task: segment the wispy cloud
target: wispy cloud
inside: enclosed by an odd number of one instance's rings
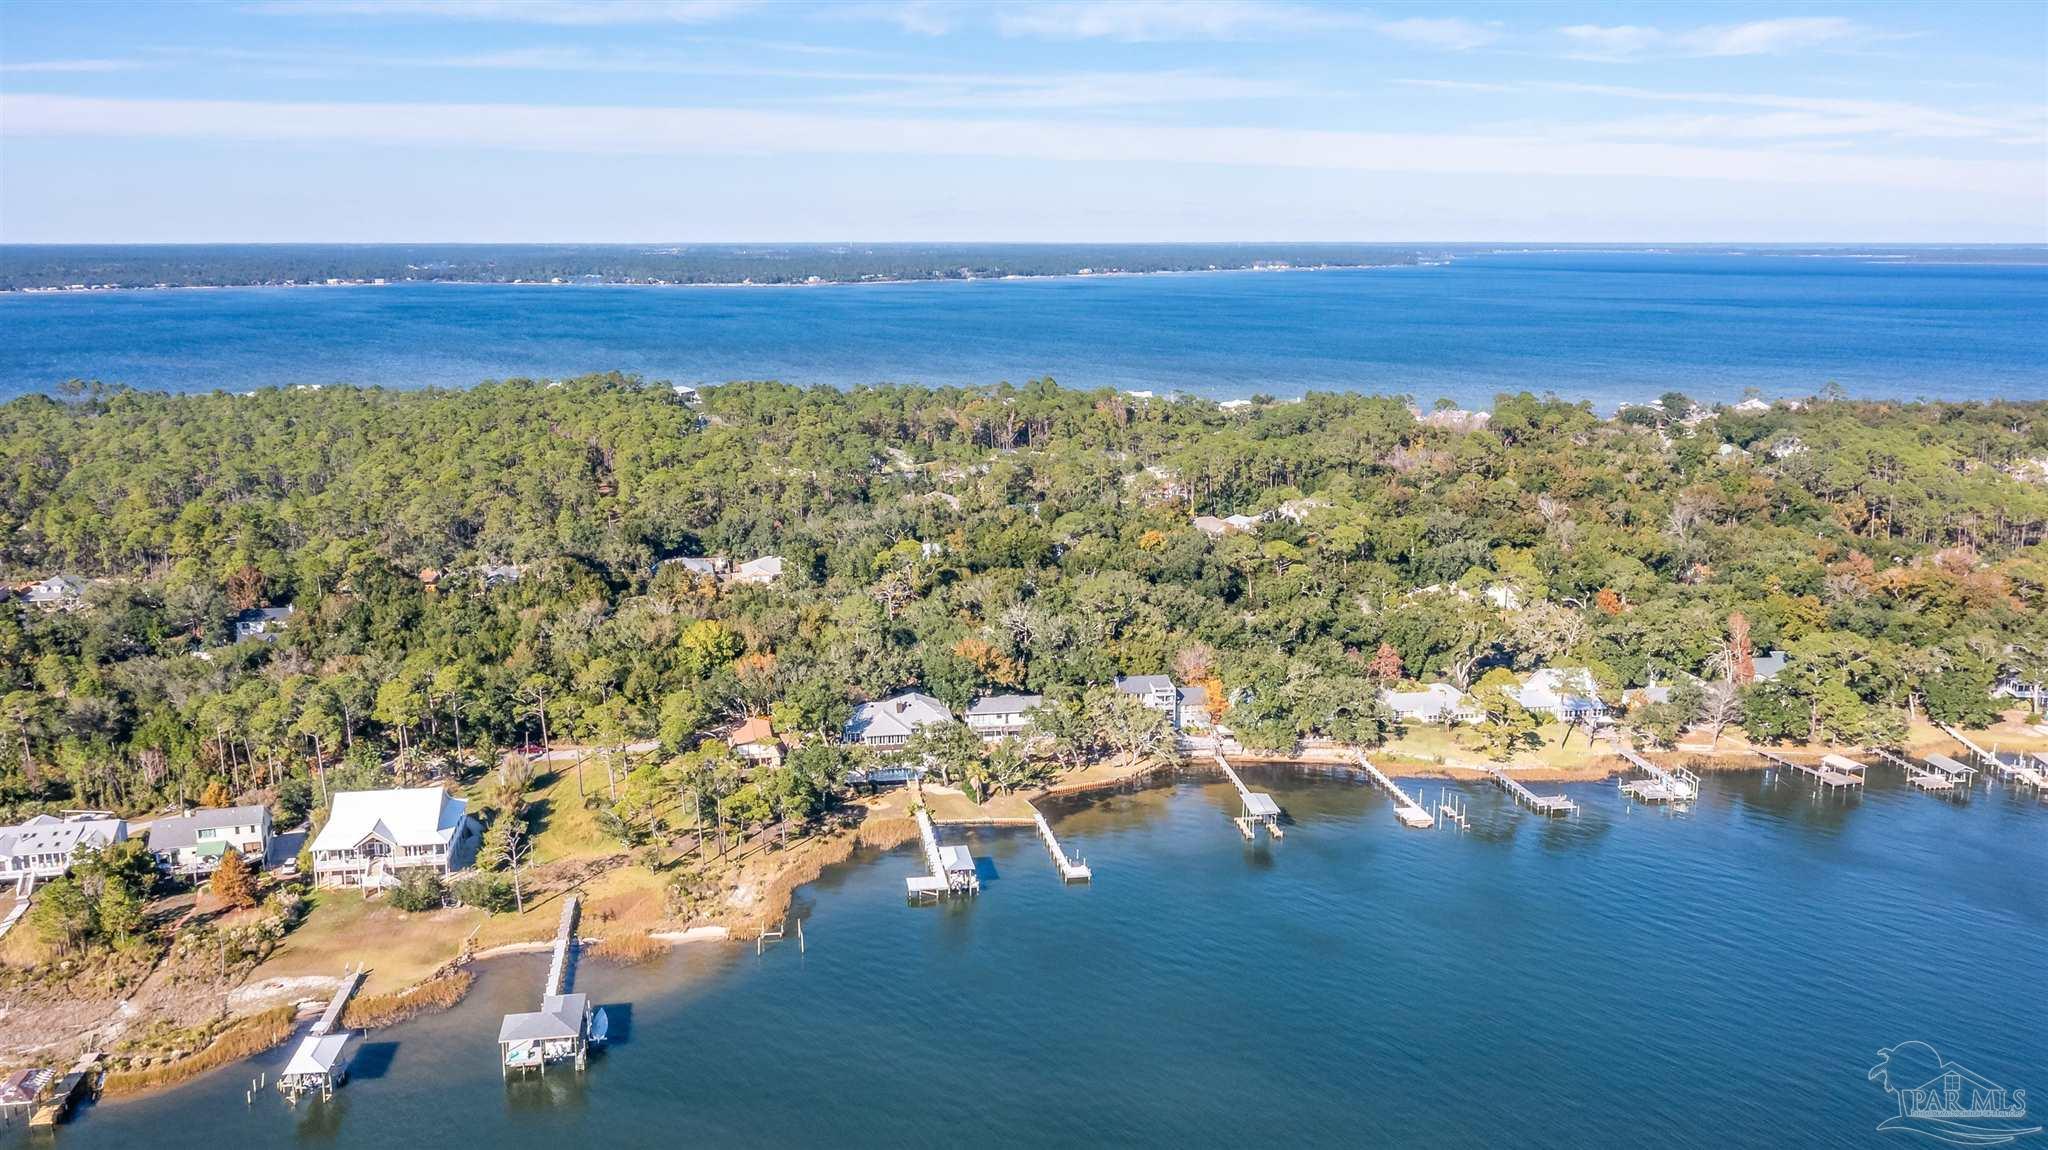
[[[1983,192],[2041,196],[2044,177],[2037,161],[1852,153],[1784,147],[1708,147],[1640,139],[1604,139],[1564,130],[1522,134],[1359,132],[1207,125],[1196,126],[1020,117],[931,119],[698,107],[592,106],[101,99],[41,94],[0,94],[0,121],[9,137],[154,138],[461,147],[563,153],[740,156],[809,155],[988,157],[1075,163],[1181,163],[1284,170],[1640,178]]]
[[[1487,45],[1499,39],[1502,30],[1499,22],[1478,23],[1460,18],[1430,18],[1415,17],[1397,20],[1376,22],[1371,27],[1380,34],[1396,40],[1452,51],[1462,51]]]
[[[1580,59],[1616,61],[1654,55],[1705,57],[1731,57],[1782,54],[1795,51],[1849,45],[1876,38],[1877,33],[1861,24],[1842,17],[1791,17],[1672,30],[1640,25],[1572,25],[1558,29],[1568,44],[1568,54]]]
[[[1531,131],[1567,131],[1590,138],[1718,139],[1725,141],[1872,138],[1970,140],[2038,146],[2048,133],[2048,110],[2040,107],[1966,111],[1952,111],[1908,102],[1725,91],[1656,89],[1622,85],[1537,81],[1501,84],[1473,83],[1433,78],[1396,79],[1405,86],[1502,94],[1563,94],[1601,97],[1608,100],[1692,106],[1702,110],[1673,115],[1621,116],[1599,121],[1569,120],[1554,114],[1540,125],[1522,121],[1494,125],[1494,130]],[[1711,109],[1759,109],[1762,114],[1735,114]]]
[[[88,74],[117,72],[137,69],[147,66],[143,61],[117,58],[84,58],[80,59],[58,59],[18,62],[0,62],[0,72],[12,73],[67,74]]]
[[[757,6],[754,0],[266,0],[251,5],[251,10],[288,15],[431,19],[571,26],[603,26],[649,24],[702,24],[720,21]]]
[[[995,11],[995,25],[1003,35],[1075,40],[1104,39],[1130,42],[1259,39],[1355,23],[1346,14],[1280,2],[1252,2],[1248,0],[1182,0],[1176,4],[1148,0],[1046,0],[1042,3],[1006,5]]]

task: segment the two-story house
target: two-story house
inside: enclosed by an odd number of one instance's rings
[[[37,815],[18,825],[0,828],[0,882],[12,882],[18,895],[29,894],[38,883],[63,875],[70,868],[75,854],[81,849],[105,847],[127,839],[126,821],[102,812],[74,812],[63,816]]]
[[[336,793],[328,821],[310,846],[316,886],[396,886],[401,872],[426,867],[444,874],[465,868],[473,856],[479,827],[466,813],[466,802],[437,786]]]
[[[1142,675],[1117,678],[1113,683],[1116,690],[1136,697],[1148,707],[1166,713],[1176,729],[1180,729],[1182,722],[1181,693],[1168,675]],[[1206,706],[1206,693],[1201,705]]]
[[[861,704],[845,726],[843,734],[846,741],[864,746],[885,748],[902,746],[917,729],[928,724],[954,722],[956,718],[943,701],[922,692],[906,691],[884,699]]]
[[[195,876],[212,873],[228,850],[233,849],[249,864],[259,866],[265,862],[272,835],[272,819],[268,806],[258,805],[200,809],[178,816],[157,819],[148,829],[147,845],[161,869],[173,874]]]
[[[981,697],[974,701],[965,712],[964,718],[967,726],[986,741],[1024,735],[1029,728],[1031,715],[1044,701],[1041,695],[1006,694]]]

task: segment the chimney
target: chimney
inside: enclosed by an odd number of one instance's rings
[[[896,712],[900,714],[907,710],[907,700],[898,700],[895,705]]]

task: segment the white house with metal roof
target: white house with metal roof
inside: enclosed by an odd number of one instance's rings
[[[846,724],[843,732],[846,741],[864,746],[885,748],[902,746],[917,729],[930,724],[954,722],[955,716],[944,702],[928,694],[907,690],[887,698],[861,704]]]
[[[1424,724],[1479,723],[1484,716],[1464,692],[1449,684],[1438,682],[1410,691],[1382,690],[1381,699],[1400,721]]]
[[[466,801],[448,794],[444,788],[437,786],[336,793],[330,816],[311,846],[316,886],[395,887],[402,872],[423,867],[445,874],[465,868],[473,854],[479,827],[466,813]]]
[[[1516,692],[1516,699],[1526,710],[1562,721],[1586,720],[1600,717],[1608,710],[1599,697],[1596,683],[1589,668],[1545,668],[1532,672]]]
[[[17,894],[29,894],[38,883],[64,875],[71,866],[75,855],[80,849],[99,849],[127,839],[127,822],[100,812],[77,812],[65,816],[37,815],[18,825],[0,828],[0,882],[13,882]]]
[[[1029,729],[1031,713],[1043,704],[1043,696],[1032,694],[1003,694],[980,697],[969,706],[964,716],[967,726],[983,738],[991,741],[1006,737],[1021,736]]]
[[[161,868],[174,874],[201,875],[216,869],[226,851],[232,849],[253,865],[263,865],[272,836],[272,818],[267,806],[256,804],[235,807],[198,809],[184,815],[156,819],[148,828],[147,845]]]

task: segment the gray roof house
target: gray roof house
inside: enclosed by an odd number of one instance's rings
[[[1786,669],[1788,657],[1783,650],[1774,650],[1763,655],[1757,656],[1752,660],[1756,682],[1770,682]]]
[[[295,611],[294,607],[288,605],[281,607],[256,608],[240,612],[234,620],[235,636],[237,642],[253,639],[269,639],[285,629]]]
[[[861,704],[847,723],[843,731],[846,741],[868,746],[890,747],[903,745],[915,730],[929,724],[955,721],[955,716],[941,700],[921,692],[905,691],[884,699]]]
[[[1044,702],[1042,695],[1004,694],[987,696],[975,700],[966,711],[964,717],[966,724],[984,739],[991,740],[1022,734],[1029,728],[1030,714]]]
[[[162,868],[173,873],[195,875],[213,871],[229,848],[254,865],[263,865],[270,845],[272,821],[268,807],[256,804],[234,807],[197,809],[184,815],[157,819],[148,828],[147,846]]]
[[[79,812],[60,817],[45,814],[35,816],[16,826],[0,828],[0,881],[13,881],[18,894],[30,893],[38,882],[64,875],[78,849],[101,848],[127,839],[126,821],[98,812]]]
[[[23,594],[24,600],[31,605],[51,609],[73,608],[81,603],[86,589],[85,581],[72,576],[61,574],[54,574],[30,586]]]

